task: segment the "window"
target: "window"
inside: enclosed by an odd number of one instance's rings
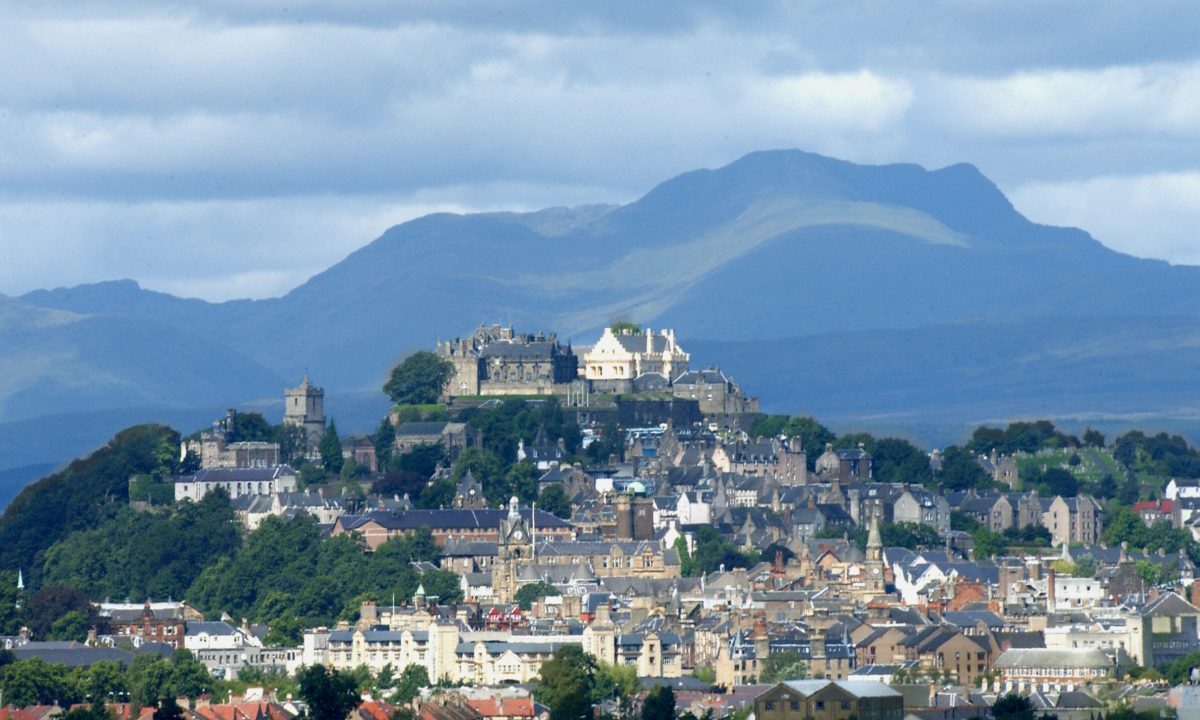
[[[816,701],[815,706],[816,706],[816,710],[820,711],[825,709],[825,702],[823,701]]]
[[[850,706],[848,701],[842,700],[844,701],[840,701],[840,709],[843,710],[848,710]]]
[[[793,711],[799,711],[800,707],[800,703],[797,701],[791,701],[790,705],[790,709]]]
[[[774,705],[775,705],[773,701],[767,701],[764,703],[765,709],[769,711],[774,710]]]

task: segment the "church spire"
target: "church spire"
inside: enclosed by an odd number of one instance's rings
[[[867,543],[867,555],[869,559],[876,559],[880,556],[878,552],[872,554],[872,550],[878,551],[882,549],[882,544],[878,517],[880,509],[876,508],[871,513],[868,538]]]

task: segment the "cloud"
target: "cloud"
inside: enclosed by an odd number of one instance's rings
[[[1031,183],[1015,189],[1010,195],[1015,207],[1034,221],[1055,225],[1083,227],[1104,244],[1119,251],[1139,257],[1164,259],[1177,264],[1200,265],[1200,172],[1100,177],[1079,182]]]
[[[1047,70],[1024,71],[998,78],[953,77],[935,81],[930,94],[938,99],[944,121],[963,134],[1050,138],[1056,136],[1113,137],[1159,133],[1187,139],[1200,138],[1200,61],[1166,65],[1118,66],[1092,70]]]
[[[630,201],[680,171],[723,165],[750,151],[791,146],[861,162],[974,163],[1006,189],[1054,183],[1073,188],[1090,178],[1188,174],[1200,166],[1200,61],[1192,36],[1200,6],[1190,3],[1156,5],[1156,11],[1081,3],[932,3],[861,6],[838,3],[627,3],[577,4],[524,0],[485,9],[473,3],[433,2],[335,4],[257,0],[242,2],[54,1],[7,6],[0,43],[0,249],[27,264],[25,273],[0,267],[0,292],[132,275],[148,286],[221,300],[244,291],[256,297],[280,293],[422,209],[530,209],[544,205]],[[1187,216],[1188,198],[1178,197],[1160,211]],[[1100,214],[1077,222],[1088,230],[1105,221]],[[1107,234],[1133,231],[1108,221]]]

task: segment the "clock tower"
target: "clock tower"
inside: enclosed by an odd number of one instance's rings
[[[517,576],[521,566],[532,561],[533,549],[533,537],[520,512],[518,499],[514,496],[510,499],[508,516],[500,521],[498,537],[497,558],[492,570],[492,578],[493,594],[496,601],[504,603],[513,602],[517,588]]]
[[[871,596],[882,595],[885,591],[884,564],[882,554],[882,545],[878,514],[878,510],[871,513],[868,539],[867,541],[864,566],[865,574],[865,594]]]

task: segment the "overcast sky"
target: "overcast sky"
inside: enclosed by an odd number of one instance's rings
[[[14,295],[38,288],[130,277],[153,289],[214,300],[280,295],[398,223],[435,210],[467,211],[632,201],[663,180],[697,167],[718,167],[754,150],[795,147],[865,163],[914,162],[933,168],[964,161],[976,164],[1034,221],[1083,227],[1112,249],[1174,262],[1200,265],[1200,3],[988,2],[757,3],[485,2],[264,2],[6,1],[0,32],[0,293]]]

